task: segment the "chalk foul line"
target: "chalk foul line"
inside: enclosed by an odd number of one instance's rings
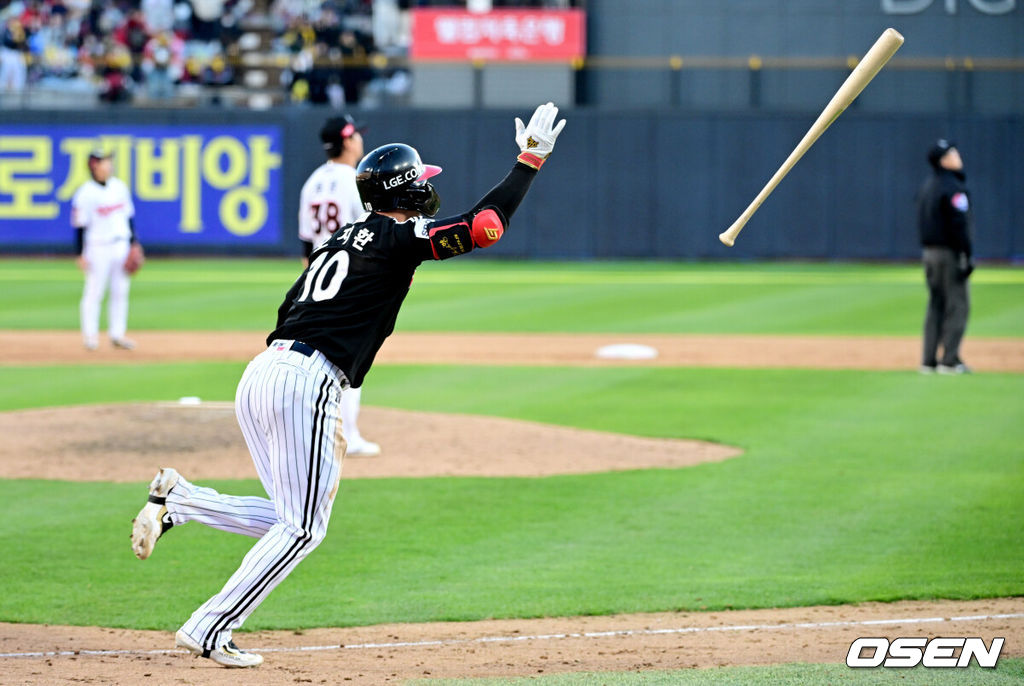
[[[736,632],[763,630],[818,629],[841,627],[939,623],[948,622],[973,622],[1004,619],[1024,619],[1024,613],[1001,614],[942,617],[926,617],[849,621],[730,625],[710,627],[701,626],[655,629],[616,630],[592,632],[542,634],[517,636],[485,636],[474,638],[329,645],[255,649],[247,648],[250,652],[263,653],[289,653],[359,649],[379,649],[463,645],[485,643],[538,641],[568,639],[582,639],[627,636],[644,636],[701,633]],[[31,658],[77,656],[161,655],[188,654],[185,650],[172,649],[142,650],[90,650],[0,653],[0,658]]]

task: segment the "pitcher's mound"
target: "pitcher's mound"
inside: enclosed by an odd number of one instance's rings
[[[51,408],[0,413],[0,478],[34,478],[89,481],[132,482],[149,481],[159,466],[173,466],[191,479],[254,479],[256,475],[230,403],[175,404],[174,403]],[[379,477],[496,476],[530,477],[653,468],[675,468],[725,460],[742,452],[735,448],[701,441],[645,438],[507,419],[363,407],[359,421],[363,435],[382,444],[383,454],[372,458],[347,458],[342,469],[344,478]]]

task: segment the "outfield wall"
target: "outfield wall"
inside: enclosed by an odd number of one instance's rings
[[[863,92],[859,105],[865,110],[888,113],[965,111],[994,114],[1019,113],[1024,96],[1024,71],[1019,63],[1024,56],[1024,3],[1020,0],[842,0],[587,0],[588,55],[607,58],[616,68],[586,70],[585,90],[577,104],[597,105],[664,106],[676,99],[679,105],[738,111],[755,105],[766,108],[821,108],[818,89],[828,90],[836,77],[834,70],[810,67],[833,58],[862,55],[886,27],[896,27],[907,39],[882,79]],[[693,62],[725,66],[730,60],[744,62],[756,55],[777,67],[749,71],[735,68],[699,69]],[[670,54],[682,57],[677,92],[673,92],[668,62]]]
[[[935,138],[948,135],[958,142],[964,157],[977,217],[976,251],[982,258],[1010,259],[1024,256],[1024,116],[934,116],[847,112],[817,143],[757,213],[731,251],[717,240],[782,162],[818,113],[687,113],[665,110],[637,111],[579,110],[566,113],[571,119],[556,152],[516,216],[511,231],[487,255],[520,258],[743,258],[902,259],[917,256],[913,195],[926,174],[925,151]],[[152,252],[203,254],[299,254],[294,232],[299,189],[306,176],[323,159],[316,133],[328,111],[307,109],[256,112],[225,110],[153,111],[111,109],[91,112],[0,112],[0,253],[70,252],[71,232],[67,225],[67,198],[79,179],[91,136],[105,136],[116,152],[120,175],[130,181],[139,200],[139,233]],[[406,141],[419,148],[425,160],[446,168],[437,181],[445,213],[467,208],[503,175],[515,157],[512,118],[526,111],[366,111],[368,148],[390,141]]]

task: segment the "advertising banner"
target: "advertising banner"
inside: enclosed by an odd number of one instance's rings
[[[281,132],[278,126],[124,125],[66,125],[62,126],[6,125],[0,128],[0,245],[38,245],[71,242],[70,199],[79,186],[90,178],[87,161],[90,151],[98,146],[112,153],[113,173],[129,187],[136,207],[135,226],[143,244],[226,246],[244,244],[277,244],[281,237]]]
[[[568,61],[585,56],[585,13],[580,9],[551,10],[532,10],[512,9],[494,10],[484,13],[474,13],[461,9],[417,8],[412,11],[413,24],[411,54],[412,60],[457,60]]]

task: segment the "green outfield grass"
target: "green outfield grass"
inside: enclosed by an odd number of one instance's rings
[[[699,438],[740,446],[745,454],[725,462],[688,468],[526,479],[500,478],[375,479],[343,481],[327,540],[253,614],[246,629],[317,627],[416,621],[786,606],[863,601],[1024,595],[1024,375],[992,373],[953,378],[902,372],[661,368],[559,368],[381,365],[368,375],[363,403],[397,408],[492,415],[645,436]],[[466,260],[420,268],[397,330],[918,335],[925,301],[923,279],[916,265],[617,263],[513,263]],[[150,560],[139,562],[128,549],[130,521],[144,500],[145,485],[0,479],[0,620],[173,630],[225,581],[253,541],[191,524],[169,533]],[[134,283],[130,329],[269,331],[281,297],[298,273],[297,260],[152,260]],[[0,410],[75,404],[172,400],[185,395],[230,401],[244,363],[0,367]],[[531,679],[542,686],[601,683],[659,685],[885,683],[949,685],[1020,682],[1024,661],[1004,659],[996,672],[881,671],[807,665],[647,673],[554,675]],[[76,329],[81,276],[68,260],[0,260],[0,329]],[[1024,337],[1024,270],[981,266],[972,282],[973,312],[968,335]],[[239,494],[263,493],[255,479],[201,483]],[[521,679],[429,682],[451,686],[513,686]]]
[[[972,598],[1024,594],[1023,423],[1019,422],[1024,375],[983,374],[968,378],[922,377],[915,373],[796,370],[465,368],[438,366],[381,366],[368,379],[365,402],[402,408],[490,414],[650,436],[697,437],[738,445],[748,452],[734,460],[692,468],[530,479],[493,478],[377,479],[344,482],[327,539],[264,604],[246,625],[249,629],[709,608],[789,606],[907,598]],[[5,579],[0,620],[73,623],[172,629],[223,582],[253,541],[195,526],[172,531],[149,561],[137,562],[128,550],[128,524],[143,500],[145,484],[120,485],[0,480],[0,578]],[[166,400],[185,394],[229,400],[241,367],[232,363],[105,367],[107,388],[135,387],[131,399]],[[73,404],[91,397],[96,368],[0,369],[0,383],[27,405]],[[260,493],[257,481],[213,483],[226,491]],[[29,378],[59,380],[32,388]]]
[[[721,264],[645,262],[571,263],[499,262],[473,259],[421,266],[398,323],[399,331],[494,331],[664,333],[782,333],[805,334],[917,335],[921,328],[926,295],[921,270],[917,265],[783,264]],[[273,327],[277,306],[300,271],[298,260],[151,260],[133,283],[130,329],[268,330]],[[70,260],[0,260],[0,286],[5,292],[4,308],[0,309],[0,328],[76,329],[82,277]],[[1024,336],[1024,269],[982,266],[972,278],[973,309],[969,334],[984,336]]]
[[[994,671],[974,666],[968,670],[886,669],[853,670],[841,665],[788,664],[770,667],[737,667],[659,672],[621,673],[587,673],[542,675],[520,678],[471,679],[428,679],[409,682],[409,686],[575,686],[591,686],[595,684],[613,684],[617,686],[761,686],[768,683],[773,686],[876,685],[899,684],[903,686],[966,686],[980,684],[991,686],[1007,686],[1024,682],[1024,660],[1009,660],[1003,659]]]

